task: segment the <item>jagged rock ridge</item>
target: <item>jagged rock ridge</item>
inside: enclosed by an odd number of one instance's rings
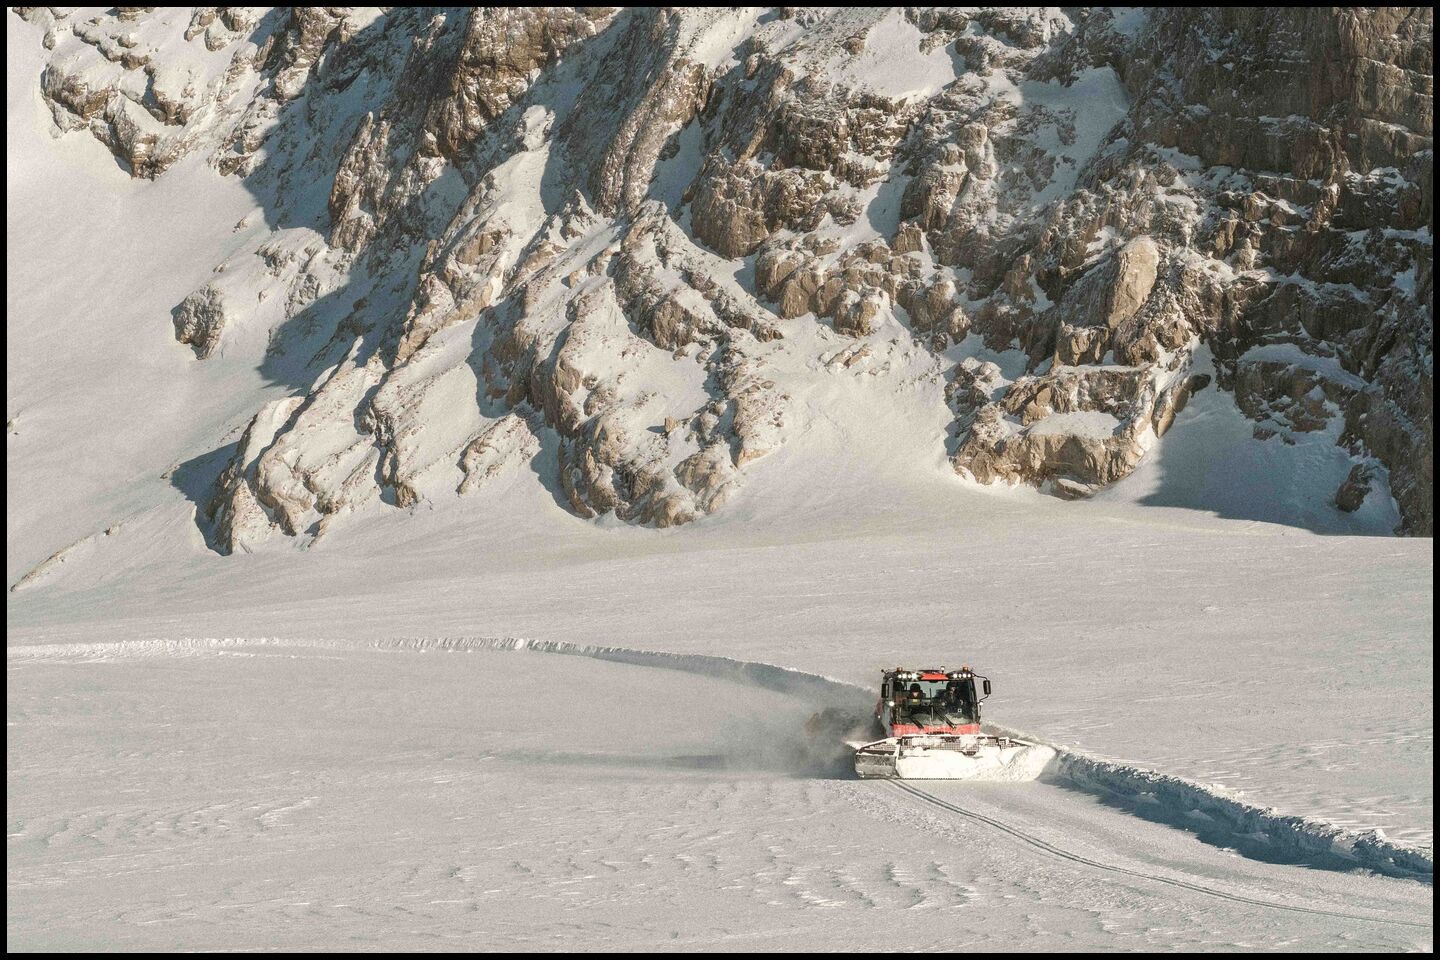
[[[955,419],[948,453],[956,471],[979,482],[1030,483],[1075,498],[1130,475],[1199,390],[1227,390],[1265,444],[1328,436],[1354,461],[1333,499],[1342,511],[1393,494],[1405,533],[1432,532],[1432,13],[1418,9],[953,10],[783,11],[439,8],[121,8],[97,17],[18,7],[52,50],[39,86],[61,130],[89,130],[137,177],[154,177],[196,155],[262,196],[272,233],[176,307],[175,336],[210,363],[234,324],[271,324],[270,369],[296,392],[256,413],[208,508],[222,550],[250,549],[274,535],[319,536],[334,519],[378,500],[401,505],[476,488],[548,447],[555,492],[575,514],[670,526],[719,509],[757,460],[784,443],[799,417],[776,350],[805,325],[821,324],[867,349],[898,325],[934,356]]]

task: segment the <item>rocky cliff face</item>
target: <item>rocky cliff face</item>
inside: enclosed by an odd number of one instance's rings
[[[1085,496],[1130,474],[1198,391],[1224,390],[1254,423],[1254,443],[1290,444],[1311,433],[1343,447],[1354,464],[1333,497],[1341,511],[1393,494],[1407,533],[1432,532],[1432,15],[1428,10],[1334,9],[777,11],[325,8],[117,8],[98,16],[17,7],[53,52],[38,85],[61,130],[89,131],[137,177],[156,177],[190,156],[247,182],[273,228],[175,308],[175,336],[209,363],[237,324],[270,328],[266,373],[293,384],[294,395],[257,411],[207,509],[222,550],[250,549],[272,536],[318,537],[334,519],[378,501],[402,505],[474,490],[521,462],[542,463],[555,494],[575,513],[667,527],[719,509],[760,458],[787,442],[799,416],[782,357],[787,342],[817,324],[856,343],[843,365],[903,333],[930,354],[955,418],[947,452],[957,472],[976,481],[1034,484],[1063,497]]]

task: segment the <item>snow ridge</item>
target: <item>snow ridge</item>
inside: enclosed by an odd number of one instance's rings
[[[1183,888],[1210,896],[1270,908],[1326,916],[1334,916],[1385,923],[1396,923],[1407,926],[1427,926],[1412,921],[1366,916],[1345,912],[1324,910],[1239,896],[1210,887],[1156,874],[1133,870],[1085,857],[1049,843],[1038,837],[998,820],[941,799],[919,788],[912,782],[892,781],[892,785],[902,792],[924,802],[967,818],[983,823],[1008,834],[1021,841],[1062,859],[1107,871]]]

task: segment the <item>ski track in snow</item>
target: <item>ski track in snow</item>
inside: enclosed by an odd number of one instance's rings
[[[1209,896],[1266,908],[1354,920],[1362,920],[1425,928],[1432,925],[1402,919],[1370,916],[1256,899],[1235,894],[1176,878],[1131,869],[1095,860],[1067,850],[999,820],[941,799],[908,781],[886,781],[903,792],[924,802],[997,829],[1021,841],[1056,857],[1102,870],[1186,889]]]
[[[1433,883],[1433,853],[1389,841],[1375,831],[1350,831],[1321,821],[1282,814],[1221,794],[1207,785],[1114,761],[1088,756],[1030,733],[986,723],[987,729],[1051,746],[1057,755],[1046,775],[1142,817],[1193,831],[1207,842],[1237,847],[1242,853],[1269,861],[1340,870],[1362,868],[1387,876]],[[583,657],[628,665],[679,671],[779,692],[821,705],[847,707],[864,717],[871,707],[871,691],[833,678],[766,663],[703,654],[681,654],[613,646],[509,637],[403,637],[371,641],[313,638],[193,638],[14,646],[7,649],[7,664],[77,661],[98,662],[128,657],[187,656],[249,648],[286,648],[431,652],[512,651]],[[1055,855],[1091,866],[1264,907],[1415,926],[1429,925],[1313,909],[1239,897],[1183,881],[1146,874],[1075,855],[998,821],[949,803],[906,781],[894,783],[916,798],[992,826]]]

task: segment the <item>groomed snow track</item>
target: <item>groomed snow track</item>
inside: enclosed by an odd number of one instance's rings
[[[1173,877],[1135,870],[1089,858],[1065,849],[999,820],[939,798],[910,782],[894,780],[888,782],[900,791],[928,804],[996,829],[1026,844],[1058,858],[1104,871],[1155,882],[1235,902],[1300,913],[1422,928],[1430,928],[1429,924],[1393,918],[1372,916],[1342,911],[1327,910],[1248,897]]]
[[[1146,819],[1188,830],[1210,844],[1231,847],[1254,859],[1332,870],[1366,869],[1387,876],[1433,883],[1433,853],[1390,841],[1374,831],[1351,831],[1314,819],[1284,814],[1223,794],[1204,784],[1119,762],[1087,756],[1029,733],[993,726],[992,731],[1051,746],[1057,754],[1044,779],[1093,795]],[[258,648],[287,648],[413,652],[519,651],[581,657],[645,667],[679,671],[782,692],[819,705],[853,709],[862,717],[870,708],[870,691],[848,682],[776,665],[711,655],[675,653],[527,638],[462,636],[402,638],[371,640],[218,637],[20,645],[7,648],[7,664],[71,661],[93,662],[132,657],[197,655]],[[1230,895],[1168,878],[1151,877],[1068,853],[1002,823],[944,801],[911,784],[894,785],[920,800],[994,827],[1062,857],[1107,870],[1140,876],[1222,896]],[[1304,912],[1308,909],[1264,902],[1268,906]]]

